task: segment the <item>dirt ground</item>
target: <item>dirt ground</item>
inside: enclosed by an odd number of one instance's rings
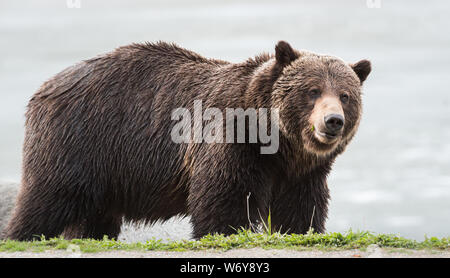
[[[93,253],[83,253],[75,251],[59,251],[31,252],[0,252],[0,258],[450,258],[450,250],[441,251],[433,250],[419,250],[393,249],[381,248],[369,246],[365,251],[357,250],[327,251],[309,250],[299,251],[293,250],[279,249],[266,250],[258,248],[248,249],[237,249],[226,251],[217,251],[213,250],[201,251],[186,251],[182,252],[170,251],[149,251],[145,252],[133,251],[116,251]]]

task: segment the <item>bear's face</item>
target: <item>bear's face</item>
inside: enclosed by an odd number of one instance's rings
[[[305,151],[318,155],[326,155],[336,150],[339,146],[344,147],[354,135],[359,124],[361,113],[361,86],[371,69],[370,61],[363,60],[353,65],[349,65],[340,59],[332,56],[320,55],[308,52],[301,52],[292,50],[288,44],[278,48],[277,52],[284,50],[293,52],[289,54],[283,54],[277,53],[276,58],[277,62],[283,66],[281,74],[273,87],[272,98],[272,106],[279,108],[280,122],[280,130],[289,139],[302,146]],[[288,63],[283,59],[287,57],[294,58]]]

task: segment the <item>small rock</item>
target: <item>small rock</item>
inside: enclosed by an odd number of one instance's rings
[[[367,247],[368,256],[366,257],[371,258],[381,258],[383,257],[383,253],[381,248],[377,245],[376,244],[372,244]]]
[[[81,251],[79,246],[74,244],[69,244],[67,248],[66,249],[67,252],[72,253],[68,256],[73,258],[77,258],[81,257]]]

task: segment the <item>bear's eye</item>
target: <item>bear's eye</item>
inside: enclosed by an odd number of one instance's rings
[[[349,98],[348,94],[344,94],[346,93],[340,95],[340,99],[343,103],[347,103],[349,99]]]
[[[308,93],[311,98],[315,99],[319,97],[321,93],[319,89],[311,89]]]

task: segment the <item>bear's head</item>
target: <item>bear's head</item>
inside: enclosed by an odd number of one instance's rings
[[[360,121],[362,105],[361,100],[361,87],[371,70],[371,63],[365,59],[351,65],[336,57],[295,50],[286,42],[280,40],[275,49],[275,60],[273,70],[278,71],[277,78],[272,87],[271,99],[272,107],[279,108],[279,123],[281,133],[292,142],[301,146],[306,152],[321,156],[337,151],[342,151],[355,133]]]

